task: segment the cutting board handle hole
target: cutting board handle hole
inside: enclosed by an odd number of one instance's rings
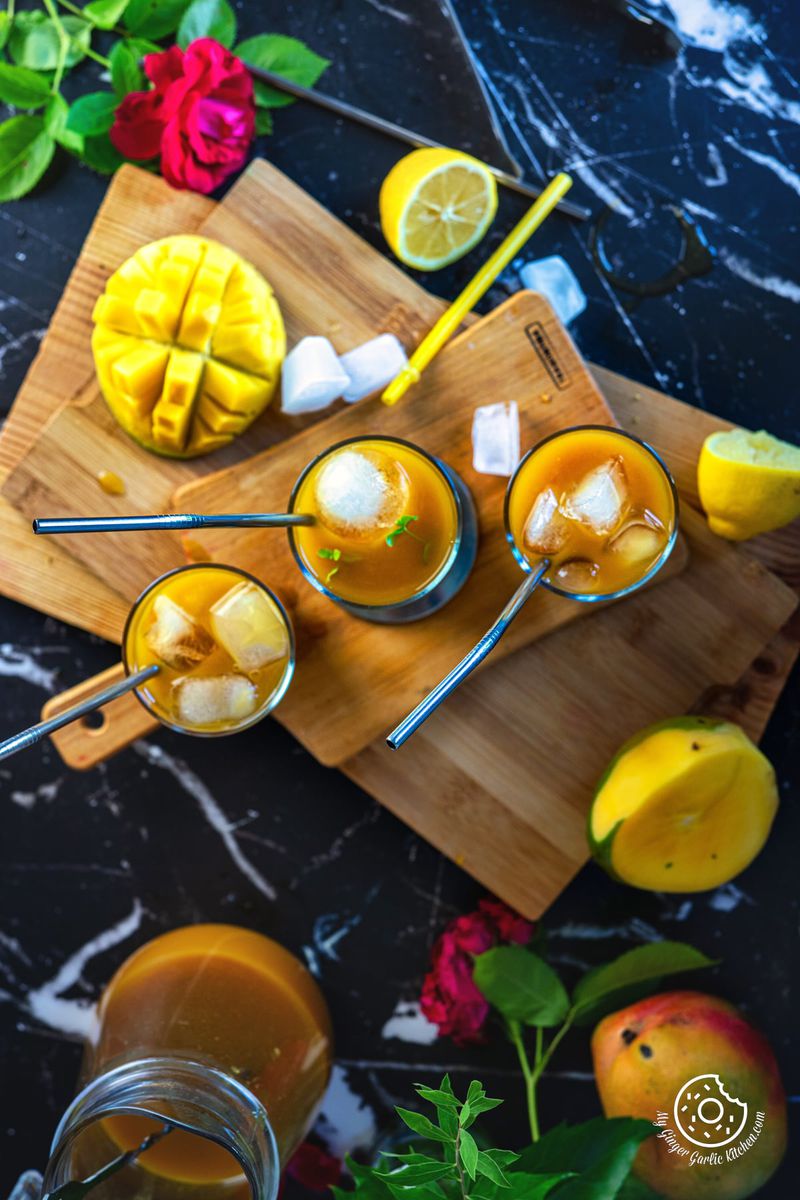
[[[102,710],[96,710],[85,715],[81,720],[81,725],[92,735],[98,735],[102,733],[107,726],[109,721],[107,713]]]

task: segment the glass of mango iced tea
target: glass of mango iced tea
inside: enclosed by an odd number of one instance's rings
[[[496,621],[476,645],[386,738],[391,748],[398,749],[466,677],[487,657],[540,582],[551,591],[580,602],[612,601],[632,593],[650,580],[667,560],[677,537],[678,497],[673,479],[657,452],[635,436],[616,428],[586,425],[560,431],[543,440],[522,458],[507,488],[504,517],[507,540],[526,577]]]
[[[465,484],[451,468],[411,443],[395,438],[365,435],[338,443],[311,461],[301,473],[290,498],[289,511],[313,514],[314,525],[289,528],[290,545],[301,570],[314,587],[354,616],[381,623],[405,623],[430,615],[449,601],[466,582],[477,552],[477,521],[473,501]]]
[[[203,736],[216,736],[238,732],[258,722],[278,704],[288,688],[294,670],[295,648],[291,622],[277,597],[258,579],[239,569],[215,564],[201,563],[180,567],[158,578],[140,595],[130,612],[123,635],[123,662],[128,675],[156,663],[160,671],[136,689],[134,693],[148,711],[172,730]]]

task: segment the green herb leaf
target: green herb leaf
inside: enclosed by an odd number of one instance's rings
[[[420,1084],[416,1084],[415,1089],[420,1097],[437,1106],[448,1106],[454,1108],[459,1107],[459,1102],[451,1091],[447,1091],[443,1089],[434,1089]]]
[[[56,142],[72,153],[81,154],[83,147],[83,139],[81,135],[68,131],[66,125],[69,109],[67,103],[59,93],[50,97],[43,115],[45,129]]]
[[[55,149],[55,141],[47,131],[41,117],[19,115],[14,117],[0,125],[0,201],[15,200],[26,194],[39,180],[49,165]]]
[[[144,90],[146,86],[145,76],[139,64],[137,55],[125,41],[120,40],[113,47],[109,55],[111,82],[117,97],[122,98],[131,92]]]
[[[354,1183],[354,1191],[360,1200],[394,1200],[394,1192],[385,1182],[376,1175],[373,1168],[361,1164],[354,1160],[348,1155],[345,1160],[346,1165]],[[353,1191],[335,1187],[331,1189],[335,1200],[352,1200]]]
[[[157,41],[176,30],[186,9],[188,8],[190,0],[130,0],[124,12],[124,24],[133,34]]]
[[[475,984],[487,1000],[509,1021],[519,1021],[525,1024],[546,1027],[558,1025],[564,1020],[569,1008],[568,995],[557,974],[539,957],[521,946],[498,946],[476,957],[473,976]]]
[[[324,547],[320,547],[317,551],[318,556],[324,559],[338,561],[341,557],[342,551],[338,548],[331,549]]]
[[[396,540],[401,534],[406,534],[419,540],[410,528],[411,524],[419,519],[417,515],[401,515],[395,526],[385,538],[385,542],[390,548],[394,546]]]
[[[71,69],[85,57],[86,51],[91,45],[92,26],[87,22],[76,16],[61,17],[63,27],[70,37],[70,46],[67,52],[65,63],[66,69]]]
[[[437,1126],[428,1118],[422,1114],[402,1108],[397,1107],[396,1111],[401,1120],[413,1131],[421,1136],[435,1141],[447,1143],[456,1140]]]
[[[50,95],[50,87],[46,78],[27,68],[0,62],[0,100],[17,108],[34,109],[40,107],[46,103]]]
[[[478,1158],[479,1152],[474,1138],[467,1130],[462,1129],[460,1136],[460,1159],[463,1166],[470,1178],[474,1180],[476,1178]]]
[[[7,43],[13,24],[13,19],[6,9],[0,12],[0,50],[4,49]]]
[[[232,46],[236,36],[237,24],[235,13],[226,0],[193,0],[181,18],[176,40],[178,45],[184,49],[197,38],[210,37],[219,42],[227,48]]]
[[[101,174],[111,175],[126,160],[113,145],[110,140],[107,133],[104,134],[84,137],[80,157],[91,168]]]
[[[596,1018],[598,1005],[606,1002],[617,993],[645,983],[651,983],[667,975],[712,966],[715,962],[688,944],[669,941],[647,943],[628,951],[612,962],[591,971],[577,984],[573,996],[573,1005],[578,1021],[591,1017]]]
[[[271,135],[274,128],[273,118],[269,109],[262,107],[257,107],[255,118],[255,128],[256,134],[260,136]]]
[[[543,1200],[560,1184],[571,1177],[571,1171],[553,1174],[532,1174],[521,1172],[508,1175],[508,1187],[501,1187],[491,1182],[481,1183],[476,1191],[471,1191],[471,1200]],[[557,1194],[561,1196],[560,1188]]]
[[[487,1178],[496,1184],[501,1187],[509,1187],[509,1181],[500,1166],[485,1152],[479,1152],[477,1157],[476,1166],[477,1173]]]
[[[92,92],[79,97],[70,107],[67,119],[67,130],[89,137],[100,135],[107,132],[113,124],[115,111],[120,99],[111,92]]]
[[[392,1185],[402,1186],[425,1183],[453,1177],[456,1169],[439,1160],[430,1159],[422,1163],[405,1165],[388,1172],[376,1171],[377,1177],[385,1181],[391,1181]]]
[[[328,66],[330,61],[317,54],[302,42],[289,36],[274,34],[262,34],[245,40],[236,47],[235,52],[245,63],[268,70],[304,87],[313,87]],[[254,79],[255,98],[258,105],[270,108],[286,107],[294,102],[293,97],[259,81]]]
[[[92,24],[103,30],[110,30],[120,21],[131,0],[93,0],[83,8],[84,15]]]

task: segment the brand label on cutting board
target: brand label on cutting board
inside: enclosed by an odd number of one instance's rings
[[[563,390],[569,386],[571,381],[569,376],[563,368],[556,354],[551,341],[541,323],[537,321],[526,326],[525,331],[540,360],[558,389]]]

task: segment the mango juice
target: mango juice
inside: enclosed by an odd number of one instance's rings
[[[421,594],[445,574],[455,557],[459,533],[459,514],[452,484],[436,461],[410,444],[391,438],[358,438],[333,448],[310,465],[298,484],[292,503],[293,511],[313,514],[316,524],[291,529],[292,544],[302,564],[320,585],[341,599],[358,605],[377,606],[401,603]]]

